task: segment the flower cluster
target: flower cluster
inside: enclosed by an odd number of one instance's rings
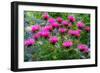
[[[66,50],[71,49],[76,48],[74,49],[79,49],[80,52],[85,53],[85,54],[90,52],[90,49],[88,45],[83,43],[80,40],[84,37],[81,35],[83,35],[85,31],[87,35],[89,32],[90,34],[90,26],[86,26],[86,24],[82,21],[77,21],[74,15],[69,15],[68,18],[67,16],[65,21],[62,17],[58,16],[57,18],[52,18],[54,17],[50,16],[48,12],[45,12],[44,14],[43,12],[42,19],[45,23],[44,24],[46,25],[37,24],[37,23],[31,26],[27,26],[25,29],[25,31],[30,32],[32,33],[32,37],[31,38],[27,38],[24,43],[25,46],[27,47],[34,46],[35,44],[40,42],[41,40],[42,39],[43,39],[42,42],[44,42],[46,40],[49,45],[50,43],[52,47],[50,48],[52,49],[56,47],[56,48],[58,47],[63,49],[64,48],[68,48],[63,50]],[[77,42],[79,43],[74,43]]]

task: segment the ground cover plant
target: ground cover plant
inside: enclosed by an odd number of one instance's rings
[[[82,59],[86,59],[90,58],[90,14],[74,13],[69,13],[51,12],[47,12],[29,11],[24,11],[24,60],[25,62],[34,61],[39,61],[56,60],[67,60]]]

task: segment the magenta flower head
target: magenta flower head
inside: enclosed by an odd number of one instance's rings
[[[59,28],[60,25],[56,22],[52,23],[51,24],[54,29],[55,28]]]
[[[46,12],[44,13],[43,14],[43,19],[47,20],[49,17],[48,13]]]
[[[36,24],[37,25],[33,25],[32,28],[32,32],[38,31],[40,29],[40,25]]]
[[[62,23],[64,26],[68,26],[68,21],[64,20],[63,19]]]
[[[70,48],[73,44],[73,42],[71,41],[67,41],[63,42],[62,46],[63,44],[63,47]]]
[[[68,24],[68,27],[71,27],[72,25],[72,23],[70,21]]]
[[[56,44],[57,43],[59,39],[55,36],[51,36],[49,40],[51,42],[49,43]]]
[[[54,23],[56,20],[53,18],[49,18],[48,21],[50,23]]]
[[[58,23],[60,23],[64,20],[60,17],[56,17],[58,18],[56,19]]]
[[[27,39],[26,41],[25,39],[24,45],[28,47],[34,45],[35,43],[36,42],[32,39]]]
[[[73,30],[69,30],[68,33],[70,35],[74,36],[74,31]]]
[[[40,37],[49,38],[50,36],[50,32],[48,31],[41,31],[40,35],[42,36]]]
[[[48,25],[42,28],[44,29],[41,30],[46,31],[52,31],[53,29],[54,28],[50,25]]]
[[[67,31],[65,28],[59,28],[59,32],[63,34],[64,33]]]
[[[79,29],[83,29],[85,26],[86,25],[82,22],[80,20],[77,24],[77,26]]]
[[[91,27],[87,26],[85,27],[85,31],[90,32],[90,28]]]
[[[39,39],[41,35],[40,36],[40,32],[39,32],[35,34],[34,33],[33,37],[36,41],[37,40]]]
[[[80,37],[81,30],[75,30],[74,33],[75,38],[76,37]]]
[[[69,21],[71,22],[75,22],[76,20],[74,16],[70,15],[71,16],[68,16]]]
[[[68,33],[69,35],[77,37],[80,37],[81,30],[69,30]]]
[[[82,52],[87,53],[89,52],[89,49],[87,45],[83,44],[79,44],[77,48]]]

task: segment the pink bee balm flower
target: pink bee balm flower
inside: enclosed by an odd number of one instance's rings
[[[36,42],[32,39],[27,39],[26,41],[25,39],[24,45],[28,47],[34,45],[35,43]]]
[[[34,32],[39,30],[40,29],[40,25],[37,24],[32,26],[32,31]]]
[[[64,47],[68,48],[72,46],[73,44],[73,42],[71,41],[65,41],[67,42],[63,42],[62,46],[63,44],[63,48]]]
[[[68,26],[68,21],[64,20],[63,22],[62,20],[62,24],[66,26]]]
[[[59,28],[59,32],[61,33],[65,33],[66,31],[66,29],[64,28]]]
[[[44,13],[43,14],[43,19],[47,20],[49,17],[48,13],[46,12]]]
[[[42,28],[44,29],[41,30],[46,31],[52,31],[53,29],[51,25],[48,25]]]
[[[83,44],[79,44],[77,48],[82,52],[87,53],[89,52],[89,49],[87,45]]]
[[[88,26],[86,26],[85,29],[87,32],[90,32],[90,27]]]
[[[55,28],[59,28],[60,25],[56,22],[52,23],[51,24],[54,29]]]
[[[70,30],[69,29],[68,34],[72,36],[80,37],[80,35],[81,31],[79,30]]]
[[[50,32],[48,31],[41,31],[40,35],[45,38],[49,38],[50,36]]]
[[[58,38],[56,36],[52,36],[51,38],[50,36],[50,40],[49,38],[50,43],[55,44],[58,42]]]
[[[80,30],[81,29],[85,27],[85,24],[82,22],[80,20],[77,24],[77,26]]]
[[[76,20],[74,16],[70,15],[69,17],[68,15],[68,19],[72,22],[75,22]]]
[[[74,34],[76,37],[80,37],[81,30],[76,30],[75,29]]]
[[[60,23],[64,20],[60,17],[56,17],[58,18],[56,19],[58,23]]]
[[[39,32],[34,35],[33,36],[34,39],[37,40],[40,38],[40,32]]]
[[[86,53],[89,53],[90,51],[89,47],[88,49],[86,49],[82,52]]]
[[[72,23],[68,23],[68,26],[71,27],[72,25]]]
[[[50,23],[54,23],[56,20],[53,18],[49,18],[48,21]]]

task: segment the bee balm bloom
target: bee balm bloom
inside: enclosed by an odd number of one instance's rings
[[[80,37],[81,30],[69,30],[68,33],[69,35],[77,37]]]
[[[59,28],[59,32],[61,33],[65,33],[66,31],[66,29],[64,28]]]
[[[26,41],[25,39],[24,45],[28,47],[34,45],[35,43],[36,42],[32,39],[27,39]]]
[[[35,34],[34,33],[33,37],[36,41],[37,40],[40,38],[40,32],[39,32]]]
[[[58,38],[56,36],[52,36],[51,38],[50,36],[50,40],[49,38],[50,43],[55,44],[58,42]]]
[[[40,29],[40,25],[36,25],[38,24],[32,26],[32,32],[38,31]]]
[[[42,28],[44,29],[41,30],[46,31],[52,31],[53,29],[51,25],[48,25]]]
[[[60,17],[56,17],[58,18],[56,19],[58,23],[60,23],[64,20]]]
[[[55,28],[59,28],[60,25],[56,22],[52,23],[51,24],[54,29]]]
[[[71,22],[75,22],[76,20],[74,16],[70,15],[71,16],[68,16],[69,21]]]
[[[48,13],[46,11],[43,15],[43,19],[47,20],[49,17]]]
[[[80,20],[77,24],[77,26],[80,30],[81,29],[85,27],[85,24],[82,22]]]
[[[48,31],[41,31],[40,35],[45,38],[49,38],[50,34],[50,32]]]
[[[63,42],[62,46],[63,44],[63,48],[64,47],[68,48],[72,46],[73,44],[73,42],[71,41],[65,41],[67,42]]]
[[[68,26],[68,21],[64,20],[63,22],[62,20],[62,24],[65,26]]]
[[[82,52],[87,53],[89,52],[89,49],[87,45],[83,44],[79,44],[77,48]]]
[[[87,32],[90,32],[90,27],[88,26],[86,26],[85,29]]]
[[[54,23],[56,20],[53,18],[49,18],[48,21],[50,23]]]

